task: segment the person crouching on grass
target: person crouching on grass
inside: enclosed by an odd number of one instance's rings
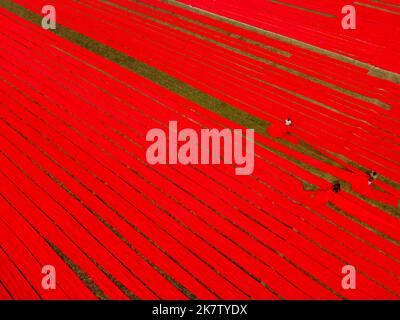
[[[333,192],[338,193],[339,193],[339,192],[341,189],[341,185],[339,181],[337,181],[333,183],[331,188]]]

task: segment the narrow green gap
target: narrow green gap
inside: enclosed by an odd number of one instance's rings
[[[334,15],[323,12],[296,5],[282,1],[274,0],[270,0],[270,2],[286,6],[300,10],[324,16],[330,18],[334,18],[332,19],[338,18]]]
[[[400,15],[400,12],[395,11],[383,8],[384,7],[381,7],[369,4],[356,1],[353,3],[360,6],[368,7],[366,8],[372,8],[376,10],[378,10],[389,13],[396,15]]]
[[[98,299],[103,300],[107,300],[109,299],[104,293],[90,277],[89,275],[80,268],[64,253],[53,243],[48,239],[46,237],[45,240],[49,245],[65,263],[78,277],[85,285]]]

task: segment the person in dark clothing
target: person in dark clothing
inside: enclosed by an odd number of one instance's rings
[[[341,185],[339,181],[337,181],[333,183],[332,187],[332,191],[336,193],[338,193],[340,191],[341,187]]]

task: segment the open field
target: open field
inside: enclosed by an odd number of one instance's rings
[[[40,26],[45,0],[5,0],[0,2],[0,247],[0,299],[400,299],[400,5],[390,1],[357,1],[359,29],[347,31],[340,28],[342,1],[275,1],[63,0],[52,1],[57,11],[57,30],[43,30]],[[149,165],[146,156],[146,133],[155,128],[168,129],[169,121],[177,121],[179,129],[255,129],[254,170],[251,175],[235,175],[235,164],[196,164]],[[46,290],[41,286],[43,265],[53,265],[57,271],[57,290]],[[353,265],[357,271],[357,290],[347,290],[342,287],[342,266]],[[294,121],[289,133],[272,134],[288,116]],[[368,171],[378,171],[378,179],[368,186]],[[340,179],[342,190],[335,194],[330,185]]]

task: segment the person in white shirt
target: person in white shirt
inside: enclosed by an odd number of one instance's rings
[[[292,120],[289,118],[288,117],[285,121],[285,125],[289,127],[290,126],[292,125]]]
[[[373,183],[377,178],[377,173],[374,171],[373,171],[369,173],[368,185],[372,185]]]

